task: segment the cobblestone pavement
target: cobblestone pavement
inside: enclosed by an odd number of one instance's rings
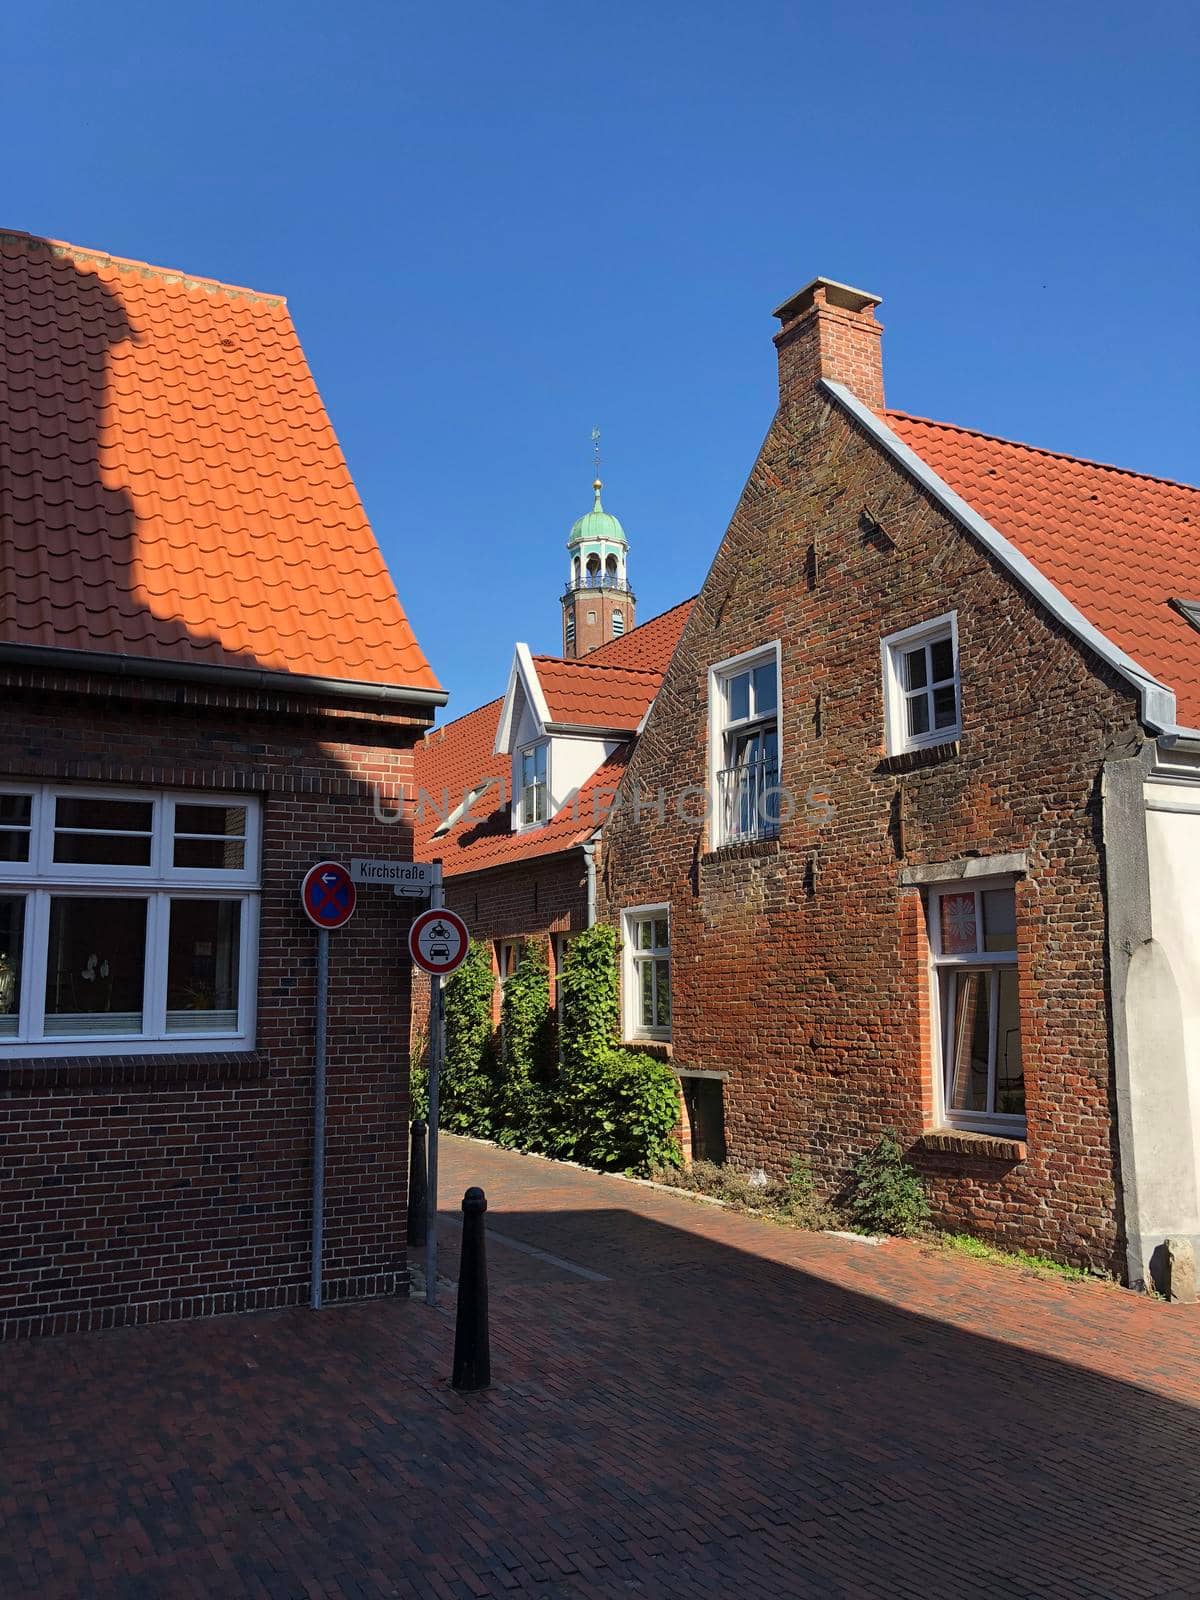
[[[0,1348],[0,1596],[51,1596],[538,1596],[1051,1597],[1200,1597],[1199,1308],[1160,1305],[1115,1289],[1050,1281],[899,1242],[879,1246],[794,1232],[640,1186],[449,1138],[443,1142],[443,1193],[454,1203],[471,1182],[489,1193],[494,1388],[470,1397],[449,1390],[454,1303],[381,1302],[69,1337]],[[451,1205],[442,1230],[444,1267],[454,1275],[459,1234]]]

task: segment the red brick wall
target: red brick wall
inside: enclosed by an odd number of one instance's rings
[[[939,1222],[1107,1267],[1116,1263],[1117,1231],[1097,779],[1104,753],[1137,743],[1135,707],[1130,693],[1070,639],[827,399],[805,387],[815,368],[783,362],[786,393],[627,772],[621,793],[666,791],[665,822],[648,805],[637,822],[628,803],[607,824],[601,910],[614,922],[623,906],[668,900],[672,908],[673,1052],[676,1066],[728,1071],[726,1111],[730,1161],[782,1173],[794,1152],[810,1160],[827,1189],[840,1188],[855,1157],[889,1125],[897,1128],[929,1179]],[[1031,869],[1018,891],[1019,975],[1029,1124],[1026,1158],[1009,1162],[920,1149],[933,1109],[927,953],[921,895],[898,885],[905,865],[1025,849]],[[707,666],[776,639],[782,642],[781,780],[802,797],[812,785],[834,808],[824,825],[799,813],[777,840],[710,852],[705,828],[675,815],[682,788],[706,783]],[[957,747],[917,758],[884,757],[880,637],[957,609],[965,731]]]
[[[618,610],[623,613],[623,632],[628,633],[635,625],[635,603],[631,593],[597,589],[574,592],[563,607],[563,655],[572,658],[579,658],[616,637],[613,627],[613,613]],[[575,639],[573,643],[567,642],[566,619],[568,611],[573,611],[576,619]]]
[[[322,856],[410,856],[410,831],[373,820],[370,785],[379,780],[390,794],[410,778],[410,744],[420,726],[366,712],[298,716],[283,702],[157,687],[134,699],[97,679],[95,698],[51,693],[51,682],[9,674],[0,726],[0,771],[7,777],[250,791],[264,800],[257,1050],[248,1055],[101,1058],[0,1064],[0,1191],[4,1196],[0,1259],[0,1330],[7,1337],[294,1303],[308,1296],[311,1205],[312,1065],[315,935],[298,906],[302,871]],[[382,890],[362,889],[355,918],[332,938],[329,1044],[325,1293],[328,1298],[391,1293],[405,1284],[408,967],[402,955],[411,905]]]

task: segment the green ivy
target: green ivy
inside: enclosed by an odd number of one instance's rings
[[[491,1137],[495,1123],[497,1090],[492,1018],[493,976],[490,951],[487,945],[471,940],[464,963],[446,980],[444,994],[445,1022],[445,1058],[439,1089],[439,1124],[446,1129]]]
[[[618,1043],[619,998],[617,974],[617,935],[611,927],[600,923],[579,934],[571,943],[560,980],[563,994],[561,1112],[556,1132],[560,1153],[605,1170],[647,1173],[652,1167],[678,1164],[681,1155],[674,1136],[679,1120],[679,1087],[667,1064],[639,1051],[624,1049]]]
[[[540,1141],[547,1109],[543,1091],[554,1080],[556,1065],[555,1019],[550,1007],[547,945],[541,941],[528,941],[516,970],[506,981],[502,1006],[501,1048],[497,1088],[495,1137],[502,1144],[530,1148]]]

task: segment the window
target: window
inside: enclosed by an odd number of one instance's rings
[[[779,668],[778,645],[716,666],[710,672],[710,703],[715,781],[714,845],[777,835],[781,818],[780,806],[778,728]]]
[[[545,822],[547,818],[547,745],[542,743],[520,751],[520,826],[528,826]]]
[[[1025,1102],[1020,1024],[1014,887],[986,883],[929,890],[929,926],[935,966],[942,1069],[942,1092],[946,1119],[951,1125],[979,1131],[1025,1132]]]
[[[882,641],[887,752],[892,755],[956,739],[961,731],[960,698],[956,618],[952,613],[927,624],[892,635]]]
[[[612,614],[612,629],[614,637],[622,635],[624,631],[624,622],[623,611],[620,609],[615,609]]]
[[[566,611],[565,628],[565,638],[568,645],[573,644],[575,639],[575,614],[573,608]]]
[[[254,800],[30,786],[0,792],[0,1055],[53,1055],[219,1048],[250,1044],[252,1037],[258,889],[258,808]]]
[[[666,1039],[671,1038],[671,1007],[669,909],[666,905],[626,911],[624,917],[625,989],[625,1024],[627,1037]]]
[[[496,945],[497,957],[497,972],[501,993],[508,979],[516,971],[521,959],[523,944],[521,940],[499,940]]]

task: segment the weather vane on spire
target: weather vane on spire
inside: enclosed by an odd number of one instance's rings
[[[591,435],[593,445],[595,476],[599,480],[601,459],[600,450],[600,443],[601,433],[598,426],[594,426]]]

